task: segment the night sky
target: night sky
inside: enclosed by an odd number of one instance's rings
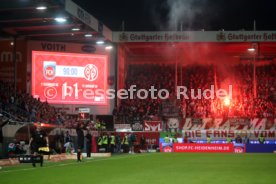
[[[206,31],[224,29],[225,31],[230,30],[253,30],[253,21],[256,20],[257,30],[276,30],[276,0],[72,0],[106,25],[113,31],[119,31],[122,29],[121,24],[124,19],[125,25],[125,31],[159,31],[166,30],[171,31],[176,29],[180,30],[180,24],[182,23],[183,31],[190,30],[198,30],[205,29]]]

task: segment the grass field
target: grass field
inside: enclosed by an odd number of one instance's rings
[[[216,184],[276,184],[276,154],[182,154],[147,153],[149,154],[121,155],[114,156],[110,158],[102,158],[87,160],[81,163],[74,161],[69,161],[57,163],[45,163],[45,166],[41,168],[39,166],[32,168],[31,164],[23,164],[19,166],[5,167],[0,170],[0,183],[3,184],[139,184],[143,183],[148,184],[201,184],[205,184],[209,183]]]

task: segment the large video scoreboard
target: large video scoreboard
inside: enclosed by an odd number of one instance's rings
[[[36,98],[40,98],[41,101],[46,101],[53,104],[76,104],[99,105],[107,105],[107,100],[105,92],[107,89],[107,56],[105,55],[86,54],[66,53],[36,51],[32,51],[32,95]],[[100,93],[96,93],[96,91],[103,91]]]

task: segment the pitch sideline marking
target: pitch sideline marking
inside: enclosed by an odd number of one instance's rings
[[[156,155],[153,153],[147,153],[149,154],[145,153],[147,154],[131,155],[133,156],[128,155],[127,157],[127,155],[110,158],[105,158],[96,160],[90,159],[92,160],[87,160],[80,165],[84,164],[88,164],[87,163],[103,161],[110,160],[117,160],[126,158],[143,157],[141,156]],[[55,165],[46,166],[42,167],[42,169],[47,168],[59,167],[71,165],[77,165],[80,163],[72,162],[70,163],[63,163]],[[23,169],[11,170],[5,171],[1,171],[0,169],[0,174],[3,173],[9,173],[21,171],[35,170],[37,168],[25,168]]]

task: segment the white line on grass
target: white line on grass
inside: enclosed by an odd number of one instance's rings
[[[128,155],[120,156],[99,159],[93,160],[95,159],[87,160],[84,162],[82,164],[74,162],[68,163],[63,163],[47,166],[48,165],[41,167],[44,168],[48,168],[59,167],[71,165],[78,165],[80,164],[80,165],[89,163],[94,162],[104,161],[109,160],[117,160],[126,158],[143,157],[141,156],[156,155],[153,153],[145,153],[147,154],[143,154],[131,155],[132,156]],[[21,171],[35,170],[37,168],[25,168],[23,169],[11,170],[5,171],[1,171],[0,169],[0,174],[3,173],[9,173]]]

